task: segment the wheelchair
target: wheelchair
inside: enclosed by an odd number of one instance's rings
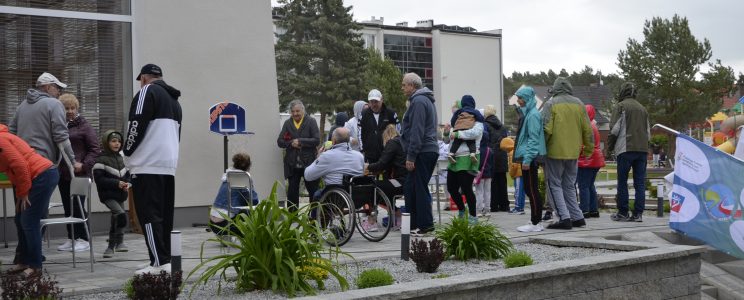
[[[315,215],[316,220],[321,227],[322,239],[331,246],[341,246],[348,242],[356,229],[366,239],[373,242],[379,242],[386,237],[395,223],[395,212],[393,206],[388,198],[380,188],[376,186],[374,177],[368,176],[344,176],[343,185],[334,185],[328,186],[320,197]]]

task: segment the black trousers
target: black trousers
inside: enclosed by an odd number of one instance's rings
[[[537,164],[533,163],[528,171],[522,170],[524,183],[523,187],[524,187],[526,196],[530,199],[531,219],[532,225],[536,225],[542,220],[543,198],[539,191],[538,186],[538,171],[539,167]]]
[[[473,181],[475,176],[466,171],[460,171],[456,172],[448,172],[447,181],[447,189],[457,206],[459,211],[464,211],[465,208],[463,203],[458,199],[462,199],[461,195],[465,195],[468,207],[469,213],[471,216],[475,217],[477,212],[476,209],[476,198],[473,189]]]
[[[297,168],[293,170],[293,171],[291,176],[287,178],[288,182],[287,192],[287,196],[290,211],[296,211],[299,206],[299,198],[300,180],[304,178],[304,168]],[[305,186],[308,192],[311,201],[313,201],[314,194],[318,188],[319,182],[318,180],[312,181],[305,180]]]
[[[506,172],[496,172],[492,178],[491,183],[491,212],[504,211],[509,211],[509,204],[507,188],[507,183]]]
[[[134,194],[135,206],[140,225],[143,230],[147,247],[149,251],[150,261],[152,266],[159,266],[170,263],[171,255],[170,233],[173,228],[175,188],[174,176],[170,175],[150,174],[137,174],[133,176],[131,181]]]

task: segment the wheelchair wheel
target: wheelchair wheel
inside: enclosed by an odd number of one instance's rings
[[[322,239],[331,246],[341,246],[348,242],[354,231],[354,219],[355,215],[352,208],[352,202],[347,192],[341,189],[333,188],[324,193],[320,200],[315,213],[315,218],[321,227]]]
[[[391,203],[382,190],[378,187],[374,187],[372,199],[366,202],[362,207],[357,207],[355,212],[356,216],[356,227],[362,236],[368,240],[374,242],[378,242],[384,239],[388,234],[395,223],[395,212]]]

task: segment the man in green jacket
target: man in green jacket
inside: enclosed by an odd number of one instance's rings
[[[547,156],[545,170],[548,187],[547,191],[550,195],[559,220],[547,226],[551,229],[569,229],[586,225],[583,214],[578,205],[575,183],[578,169],[577,160],[582,150],[586,156],[590,156],[594,146],[592,128],[583,102],[572,95],[573,90],[569,81],[565,78],[559,76],[556,80],[552,89],[552,98],[545,103],[542,113],[547,149]]]
[[[621,221],[642,222],[642,216],[645,206],[645,183],[648,147],[650,128],[647,110],[636,100],[637,90],[633,83],[627,82],[622,85],[619,97],[619,102],[613,110],[610,126],[610,132],[606,149],[608,153],[607,158],[613,151],[617,161],[617,198],[618,212],[610,217],[615,221]],[[633,183],[635,191],[635,202],[633,216],[628,215],[628,188],[627,183],[629,171],[632,167],[633,173]]]

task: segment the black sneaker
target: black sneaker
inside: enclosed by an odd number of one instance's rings
[[[572,221],[572,226],[575,227],[582,227],[586,226],[586,224],[585,219],[582,219],[578,220]]]
[[[643,222],[641,214],[635,215],[637,214],[633,214],[630,218],[627,219],[628,222]]]
[[[546,211],[542,219],[544,221],[551,220],[553,218],[552,213],[553,212],[547,211]]]
[[[564,219],[557,222],[554,222],[548,225],[547,228],[550,229],[572,229],[573,225],[572,226],[572,221],[569,219]]]
[[[619,213],[615,213],[610,216],[610,218],[614,221],[624,222],[629,221],[630,218],[627,215]]]
[[[599,218],[599,212],[597,211],[592,211],[590,212],[583,212],[584,219],[585,218]]]

